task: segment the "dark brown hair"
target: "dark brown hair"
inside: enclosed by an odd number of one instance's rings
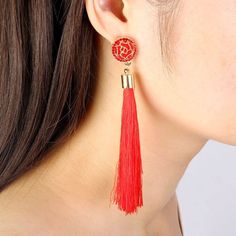
[[[2,190],[13,181],[38,164],[48,152],[63,142],[76,130],[88,111],[96,88],[96,76],[98,60],[97,34],[89,21],[83,0],[0,0],[0,125],[0,190]],[[162,41],[164,46],[166,41]]]
[[[69,0],[63,1],[41,0],[0,0],[0,120],[1,124],[0,131],[0,190],[39,162],[48,151],[66,139],[76,128],[85,115],[92,97],[96,81],[96,59],[97,59],[95,30],[91,25],[85,10],[85,3],[81,0]]]

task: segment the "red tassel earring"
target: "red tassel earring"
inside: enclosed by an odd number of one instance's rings
[[[116,167],[116,175],[111,195],[110,202],[117,204],[119,209],[123,211],[127,214],[137,212],[137,207],[141,207],[143,205],[142,188],[142,180],[141,176],[143,172],[140,148],[139,131],[136,104],[134,93],[134,86],[133,75],[129,73],[129,66],[131,65],[131,61],[136,54],[137,47],[133,39],[126,38],[120,38],[112,44],[112,55],[118,60],[126,63],[124,64],[128,67],[124,69],[124,74],[121,75],[121,79],[123,91],[123,99],[121,123],[120,146],[119,160]]]

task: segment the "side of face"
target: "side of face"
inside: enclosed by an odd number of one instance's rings
[[[135,18],[141,20],[133,25],[139,38],[140,57],[137,58],[136,69],[141,74],[142,80],[142,86],[155,109],[168,117],[198,134],[206,138],[212,139],[232,145],[236,144],[236,36],[236,2],[232,0],[221,1],[217,0],[180,0],[173,19],[173,27],[170,26],[170,32],[167,36],[170,46],[170,56],[173,60],[173,66],[172,73],[166,73],[166,71],[161,69],[160,60],[160,47],[158,47],[158,33],[159,29],[156,25],[158,18],[149,13],[149,20],[145,22],[145,13],[138,12]],[[138,16],[139,13],[144,16],[142,20]],[[145,38],[141,37],[145,34]]]
[[[115,3],[111,0],[93,0],[97,12],[93,14],[91,1],[88,5],[90,17],[97,31],[110,41],[121,35],[131,35],[137,41],[138,53],[134,62],[134,69],[140,80],[137,85],[144,95],[143,99],[147,99],[152,112],[157,115],[161,113],[169,119],[185,127],[199,136],[229,144],[236,144],[236,24],[236,0],[170,0],[162,1],[158,12],[158,6],[151,5],[149,0],[131,0],[123,1],[123,5]],[[167,48],[172,62],[172,72],[169,74],[162,62],[160,32],[162,32],[162,42]],[[180,1],[173,10],[167,9],[173,5],[175,1]],[[124,15],[128,21],[124,22],[119,15]],[[99,5],[105,7],[106,11],[99,10]],[[160,17],[160,12],[162,12],[166,17]],[[117,7],[112,7],[113,3]]]

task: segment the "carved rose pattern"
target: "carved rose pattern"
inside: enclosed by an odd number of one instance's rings
[[[112,53],[115,58],[120,61],[124,62],[131,61],[134,57],[136,53],[136,47],[135,43],[131,39],[125,38],[121,38],[117,40],[116,40],[114,44],[112,46]]]

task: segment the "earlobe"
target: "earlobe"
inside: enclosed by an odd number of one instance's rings
[[[127,28],[128,21],[126,17],[123,13],[125,5],[122,0],[87,0],[85,1],[87,13],[91,23],[97,32],[105,38],[110,42],[112,43],[117,37],[118,36],[127,34]]]

